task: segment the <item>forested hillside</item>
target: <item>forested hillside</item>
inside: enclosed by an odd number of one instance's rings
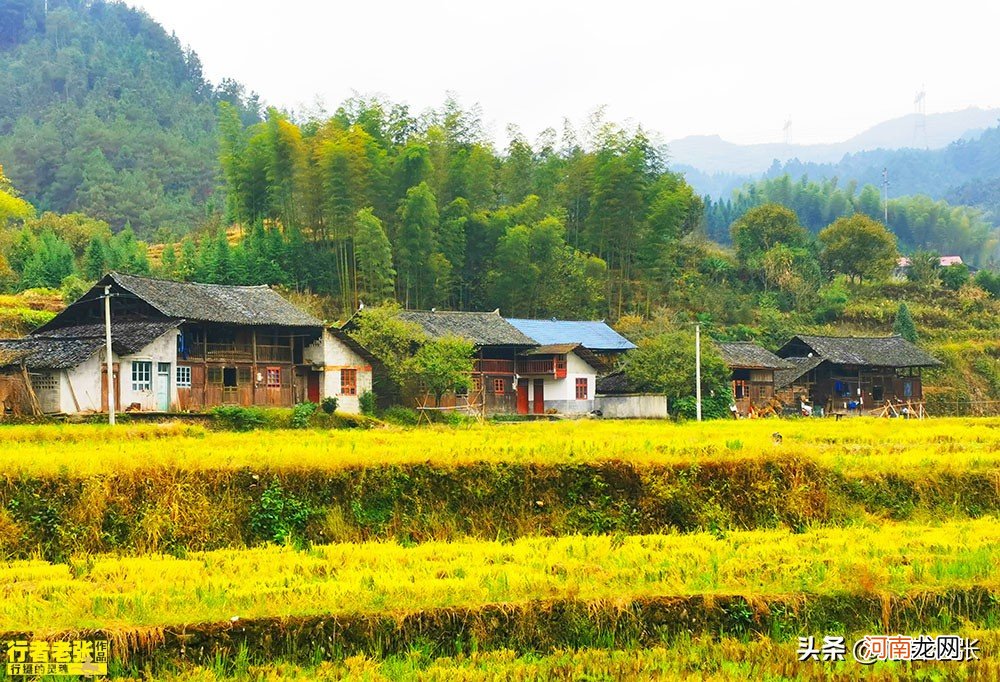
[[[198,57],[143,13],[117,3],[83,0],[48,0],[46,14],[44,0],[5,0],[0,9],[0,164],[21,193],[41,211],[81,212],[109,223],[116,231],[129,223],[139,235],[151,235],[159,228],[179,234],[202,222],[212,209],[218,179],[216,109],[218,101],[231,101],[249,123],[256,119],[256,99],[245,96],[240,85],[228,81],[216,89],[204,79]]]

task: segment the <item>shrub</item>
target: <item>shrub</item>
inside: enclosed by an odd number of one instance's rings
[[[235,406],[220,406],[213,408],[210,412],[216,425],[226,430],[239,431],[249,431],[262,428],[266,423],[265,415],[259,408]]]
[[[292,411],[290,423],[291,428],[298,429],[303,429],[308,427],[310,418],[316,413],[318,407],[315,403],[309,402],[306,402],[295,405]]]
[[[359,407],[362,415],[370,416],[374,416],[376,409],[376,399],[375,394],[371,391],[364,391],[359,397]]]
[[[408,426],[415,426],[419,420],[419,414],[416,410],[400,406],[392,406],[384,411],[382,415],[382,419],[387,422],[399,425]]]
[[[304,535],[305,527],[313,513],[307,504],[284,491],[279,480],[274,479],[251,509],[249,522],[250,530],[258,539],[283,544],[289,540],[301,542]]]
[[[338,399],[335,397],[327,397],[322,399],[321,404],[322,411],[331,416],[337,409],[338,405]]]

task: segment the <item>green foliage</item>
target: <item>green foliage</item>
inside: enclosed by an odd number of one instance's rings
[[[824,265],[830,272],[848,275],[852,281],[870,279],[879,280],[888,277],[897,263],[898,255],[895,236],[880,223],[866,216],[859,214],[839,219],[819,233],[819,240],[822,246],[820,257]]]
[[[956,264],[940,268],[938,272],[939,277],[943,286],[951,290],[956,291],[966,284],[970,279],[970,272],[968,267],[964,264]]]
[[[359,408],[362,415],[369,416],[374,416],[376,411],[376,397],[373,391],[363,391],[359,397]]]
[[[310,419],[320,407],[316,404],[311,402],[304,402],[295,405],[292,409],[290,421],[290,427],[294,429],[303,429],[308,428]]]
[[[321,402],[320,405],[324,413],[328,415],[332,415],[336,410],[338,406],[338,399],[335,397],[324,397]]]
[[[802,248],[809,242],[809,234],[799,223],[798,218],[792,210],[774,203],[763,205],[748,211],[732,224],[731,237],[738,259],[743,266],[750,270],[760,270],[764,255],[773,248],[780,245],[790,248]]]
[[[234,431],[250,431],[262,428],[266,425],[267,420],[263,410],[253,407],[229,406],[217,406],[210,410],[215,423],[221,428]]]
[[[389,423],[404,426],[416,426],[419,420],[419,414],[416,410],[399,406],[392,406],[383,411],[381,415],[382,420]]]
[[[250,509],[248,526],[254,538],[283,545],[290,541],[300,545],[305,544],[305,529],[310,519],[314,514],[308,504],[283,489],[280,481],[275,477]]]
[[[685,410],[687,403],[678,402],[695,395],[695,340],[693,331],[686,330],[664,333],[639,340],[636,349],[630,352],[623,371],[638,390],[666,394],[670,410],[675,413],[680,409]],[[725,408],[715,416],[724,417],[731,399],[730,371],[708,338],[704,336],[701,347],[701,368],[703,407],[710,402],[714,411],[717,402]]]
[[[818,289],[818,302],[814,310],[814,317],[817,323],[833,322],[843,314],[850,299],[850,294],[841,279],[836,279]]]
[[[905,302],[901,302],[898,306],[893,325],[893,333],[898,335],[911,342],[915,343],[918,339],[918,335],[916,327],[908,307]]]
[[[359,297],[370,304],[380,304],[392,299],[396,272],[393,266],[391,245],[380,221],[371,208],[364,208],[356,214],[355,251],[357,260],[358,288]]]
[[[978,271],[974,279],[975,284],[988,293],[994,298],[1000,298],[1000,272],[992,272],[986,269]]]
[[[417,345],[427,339],[418,325],[404,321],[398,317],[399,308],[391,306],[384,307],[367,307],[358,312],[353,319],[353,328],[348,332],[352,337],[376,357],[386,368],[392,381],[400,385],[405,377],[405,363]]]
[[[474,344],[464,339],[453,336],[447,336],[425,342],[406,364],[406,370],[412,380],[422,383],[435,398],[435,405],[439,405],[441,396],[446,392],[471,388],[472,383],[473,357]]]

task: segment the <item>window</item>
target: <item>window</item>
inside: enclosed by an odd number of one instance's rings
[[[341,369],[340,386],[340,391],[341,395],[357,395],[357,369]]]
[[[473,386],[473,392],[476,394],[481,394],[483,390],[483,380],[481,376],[475,375],[472,380]]]
[[[152,362],[148,361],[132,361],[132,390],[136,392],[146,392],[151,391]]]
[[[207,383],[214,385],[219,385],[223,383],[223,371],[221,367],[209,367],[207,371]]]
[[[176,369],[176,388],[191,388],[192,384],[192,374],[191,367],[187,366],[178,366]]]
[[[740,380],[738,379],[733,381],[733,386],[734,398],[741,399],[749,397],[748,384],[745,380]]]
[[[493,393],[496,395],[503,395],[505,391],[504,382],[503,378],[494,378],[493,381]]]
[[[281,368],[269,367],[266,370],[266,388],[281,388]]]
[[[587,400],[589,395],[589,379],[585,377],[581,378],[577,378],[575,382],[576,394],[576,400]]]

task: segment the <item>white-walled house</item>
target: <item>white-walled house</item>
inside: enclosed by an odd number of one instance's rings
[[[566,414],[591,412],[594,408],[596,380],[601,364],[595,355],[578,343],[539,345],[521,353],[517,360],[517,412],[523,414],[543,414],[551,410]]]
[[[139,411],[196,411],[219,405],[291,406],[307,400],[317,402],[328,396],[337,396],[340,411],[358,412],[358,397],[371,387],[371,363],[363,349],[342,333],[326,329],[323,323],[293,305],[267,286],[233,286],[184,283],[111,273],[49,322],[22,339],[0,340],[0,373],[14,379],[27,375],[42,412],[71,414],[108,411],[103,294],[106,286],[111,287],[112,329],[112,356],[116,409]]]
[[[373,365],[377,362],[373,356],[345,332],[336,328],[327,328],[316,342],[305,349],[306,360],[310,362],[315,370],[321,371],[320,398],[337,398],[338,411],[360,414],[360,396],[373,390]]]

